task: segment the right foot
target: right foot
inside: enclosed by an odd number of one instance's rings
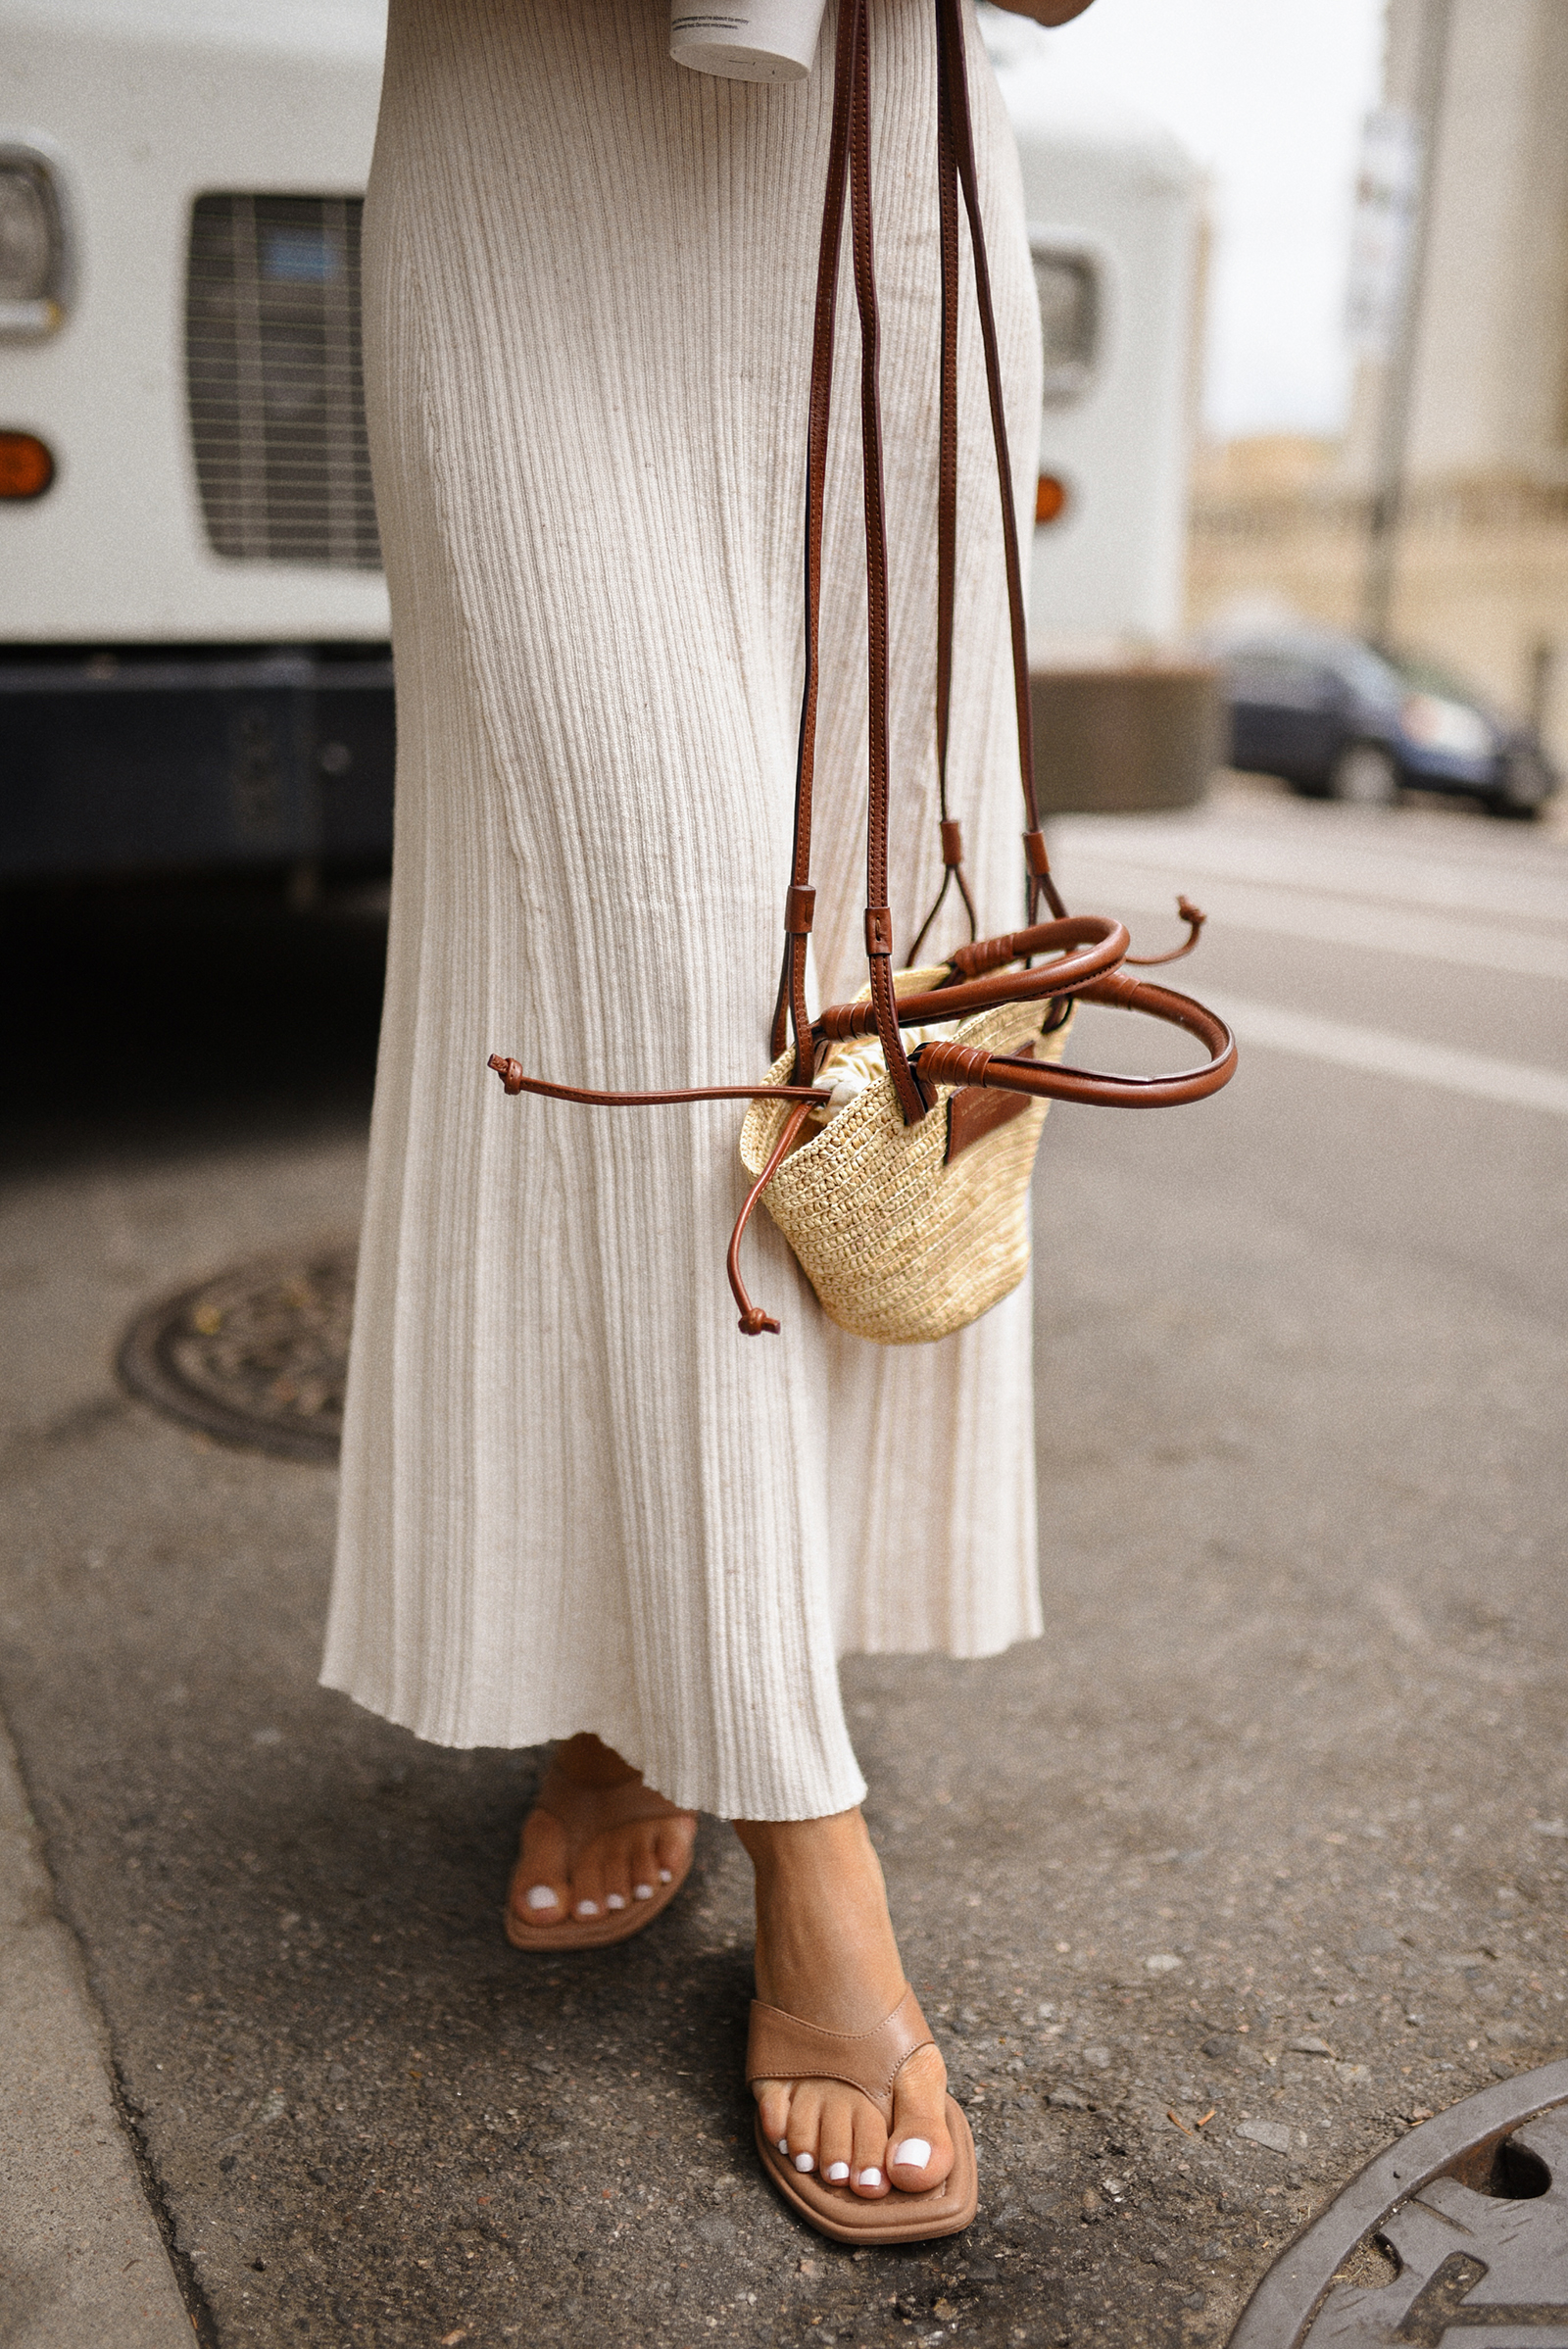
[[[575,1836],[547,1807],[534,1807],[523,1824],[519,1859],[513,1875],[508,1906],[519,1924],[537,1929],[577,1919],[586,1922],[649,1901],[689,1869],[697,1825],[696,1814],[678,1809],[648,1789],[649,1802],[663,1805],[659,1815],[592,1831],[593,1799],[641,1783],[640,1773],[596,1737],[585,1734],[557,1745],[551,1772],[569,1784],[574,1811],[589,1822],[586,1839],[579,1827]],[[549,1802],[549,1779],[540,1795]]]
[[[906,1984],[887,1908],[884,1878],[859,1810],[826,1819],[785,1823],[737,1823],[737,1833],[755,1863],[757,1882],[757,1989],[760,2000],[826,2031],[857,2035],[871,2031],[895,2010]],[[804,2173],[812,2173],[866,2199],[883,2199],[892,2188],[919,2194],[937,2187],[953,2168],[954,2150],[946,2116],[946,2069],[936,2045],[929,2044],[910,2054],[893,2081],[891,2127],[868,2097],[842,2081],[811,2078],[754,2080],[763,2132]]]

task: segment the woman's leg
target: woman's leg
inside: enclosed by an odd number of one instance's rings
[[[667,1806],[667,1816],[611,1825],[570,1856],[566,1831],[560,1820],[541,1808],[530,1811],[522,1832],[521,1865],[514,1875],[511,1901],[519,1922],[537,1928],[572,1918],[590,1919],[651,1897],[657,1884],[668,1882],[688,1864],[697,1824],[695,1814]],[[640,1774],[595,1736],[582,1734],[558,1744],[552,1765],[581,1789],[610,1791],[639,1778]]]
[[[736,1831],[755,1867],[757,1903],[756,1980],[759,1998],[822,2029],[854,2035],[871,2031],[897,2007],[906,1982],[889,1915],[882,1870],[858,1808],[823,1819],[781,1823],[736,1822]],[[796,2165],[873,2199],[895,2187],[919,2193],[938,2184],[952,2169],[954,2151],[945,2117],[946,2069],[938,2049],[930,2044],[911,2055],[896,2078],[891,2129],[864,2095],[833,2080],[755,2081],[765,2135],[784,2142]]]
[[[858,1808],[813,1821],[735,1823],[756,1874],[756,1981],[759,1999],[825,2030],[857,2036],[877,2027],[898,2004],[906,1983],[888,1910],[882,1871]],[[945,2118],[946,2069],[935,2045],[912,2054],[897,2077],[891,2129],[864,2095],[833,2080],[762,2080],[754,2083],[766,2135],[785,2142],[797,2165],[875,2200],[892,2189],[926,2191],[949,2174],[954,2152]],[[549,1812],[536,1809],[527,1816],[512,1898],[520,1921],[535,1927],[625,1907],[688,1864],[697,1819],[670,1806],[667,1817],[607,1827],[568,1862],[565,1830]],[[580,1788],[612,1790],[639,1777],[634,1768],[594,1736],[582,1734],[558,1745],[553,1763]]]

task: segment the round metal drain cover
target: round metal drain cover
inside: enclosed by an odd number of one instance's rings
[[[339,1452],[357,1251],[354,1243],[339,1240],[285,1258],[268,1258],[236,1267],[143,1311],[127,1332],[118,1359],[121,1376],[132,1391],[178,1419],[227,1443],[298,1460],[334,1460]]]
[[[1417,2128],[1373,2161],[1284,2254],[1256,2288],[1230,2339],[1232,2349],[1458,2349],[1474,2334],[1486,2335],[1499,2349],[1568,2345],[1568,2061],[1558,2061],[1479,2093]],[[1398,2268],[1389,2280],[1367,2285],[1341,2273],[1357,2249],[1374,2240]]]

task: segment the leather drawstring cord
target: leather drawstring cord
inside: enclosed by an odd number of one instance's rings
[[[800,1101],[807,1106],[826,1104],[831,1093],[827,1087],[760,1084],[637,1092],[612,1092],[567,1086],[529,1076],[514,1058],[493,1053],[486,1064],[500,1076],[507,1095],[515,1096],[523,1092],[583,1105],[619,1107],[662,1105],[720,1100],[751,1100],[768,1098]]]
[[[740,1311],[740,1328],[743,1335],[780,1334],[782,1325],[751,1300],[740,1270],[739,1253],[741,1240],[756,1204],[795,1142],[805,1120],[809,1113],[810,1103],[805,1101],[786,1117],[780,1135],[744,1202],[733,1228],[726,1258],[727,1277]]]
[[[1188,925],[1188,935],[1178,947],[1161,954],[1138,955],[1128,954],[1125,958],[1129,964],[1145,967],[1161,965],[1184,957],[1197,947],[1206,917],[1205,913],[1192,905],[1184,894],[1177,898],[1178,916]]]

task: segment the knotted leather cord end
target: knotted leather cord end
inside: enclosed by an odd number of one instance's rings
[[[733,1297],[740,1309],[739,1332],[749,1337],[781,1333],[781,1323],[752,1302],[740,1270],[739,1253],[741,1239],[756,1204],[793,1144],[812,1103],[805,1101],[798,1103],[785,1120],[778,1140],[743,1203],[733,1229],[726,1258],[726,1270]]]
[[[492,1054],[487,1064],[498,1072],[509,1095],[523,1093],[588,1106],[660,1106],[725,1100],[779,1099],[802,1102],[808,1107],[824,1105],[831,1097],[831,1088],[812,1085],[748,1084],[640,1091],[615,1091],[568,1086],[527,1075],[515,1059]]]
[[[1178,915],[1188,926],[1188,936],[1179,946],[1160,954],[1141,955],[1128,954],[1125,958],[1128,963],[1144,967],[1158,966],[1184,957],[1195,949],[1206,918],[1205,913],[1192,905],[1184,894],[1177,899]]]

